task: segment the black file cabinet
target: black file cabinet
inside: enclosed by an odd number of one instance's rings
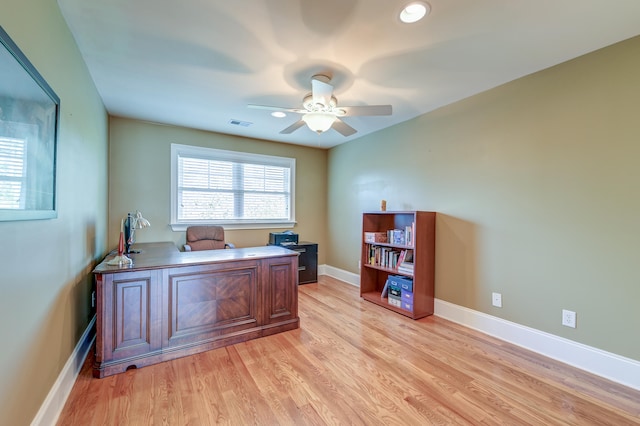
[[[318,243],[303,241],[296,244],[282,243],[281,246],[299,253],[298,260],[298,264],[299,284],[304,284],[317,282],[317,251]]]
[[[304,242],[304,241],[294,245],[286,245],[285,247],[295,251],[299,253],[298,262],[299,284],[303,284],[317,282],[317,251],[318,243]]]

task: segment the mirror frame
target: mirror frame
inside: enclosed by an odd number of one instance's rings
[[[57,217],[56,180],[57,176],[56,163],[60,115],[60,99],[0,25],[0,74],[5,82],[0,82],[0,204],[0,221],[8,221],[50,219]],[[13,189],[16,181],[21,182],[15,195],[10,189],[13,182]]]

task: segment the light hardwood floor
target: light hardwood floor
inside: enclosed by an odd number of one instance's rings
[[[91,373],[92,357],[88,358],[59,419],[58,425],[315,425],[450,425],[621,425],[640,424],[640,393],[434,316],[415,321],[360,299],[356,288],[323,275],[318,283],[299,286],[300,329],[271,336],[135,370],[102,379],[93,379]]]

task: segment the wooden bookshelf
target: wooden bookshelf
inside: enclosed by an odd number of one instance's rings
[[[363,212],[363,224],[360,279],[360,294],[363,299],[414,319],[418,319],[433,314],[434,308],[435,233],[435,212],[416,211]],[[382,292],[389,275],[405,276],[413,279],[413,307],[411,311],[389,304],[388,298],[382,298]],[[386,233],[390,230],[407,230],[410,226],[412,236],[411,241],[404,241],[370,242],[365,240],[366,233]],[[390,252],[400,253],[411,249],[413,256],[413,274],[400,272],[390,259],[394,257]]]

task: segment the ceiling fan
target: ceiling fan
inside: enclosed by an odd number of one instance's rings
[[[312,130],[320,134],[332,128],[346,137],[354,134],[358,131],[340,119],[349,116],[377,116],[392,115],[392,105],[350,106],[337,106],[337,100],[333,95],[333,87],[330,83],[330,77],[318,73],[311,78],[312,92],[303,98],[303,108],[290,108],[248,104],[249,108],[270,110],[302,114],[302,118],[279,133],[284,134],[289,134],[306,124]]]

